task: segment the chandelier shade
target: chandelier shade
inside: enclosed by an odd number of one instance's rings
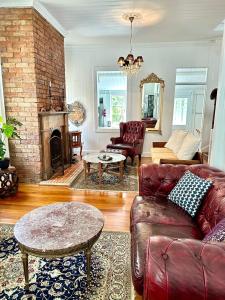
[[[141,67],[144,61],[142,56],[137,56],[137,58],[135,58],[132,52],[133,52],[132,40],[133,36],[133,27],[132,25],[135,18],[136,18],[135,15],[130,15],[129,18],[129,20],[131,24],[130,44],[130,51],[125,60],[123,56],[119,57],[118,61],[117,62],[122,70],[127,74],[130,75],[137,73]]]

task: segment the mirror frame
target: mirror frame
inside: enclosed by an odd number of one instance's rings
[[[86,110],[81,102],[77,101],[72,102],[74,103],[67,104],[67,109],[69,113],[68,118],[74,125],[78,127],[82,125],[86,118]],[[78,120],[74,120],[72,116],[73,113],[75,112],[78,111],[82,117]]]
[[[160,117],[158,121],[158,125],[157,128],[146,128],[146,132],[159,133],[161,133],[161,125],[163,106],[163,96],[164,92],[165,82],[154,73],[149,74],[147,77],[140,81],[140,85],[141,103],[141,111],[142,109],[142,97],[143,87],[145,83],[159,83],[160,85],[160,103],[159,108],[160,106],[160,111],[159,113]]]

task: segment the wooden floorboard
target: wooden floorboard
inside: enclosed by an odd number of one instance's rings
[[[17,195],[0,200],[0,223],[15,224],[18,219],[28,212],[38,207],[54,203],[61,202],[77,201],[90,204],[96,207],[102,211],[105,217],[105,223],[104,230],[121,231],[129,231],[129,219],[130,209],[133,199],[137,192],[107,192],[91,191],[75,190],[64,187],[20,184]]]

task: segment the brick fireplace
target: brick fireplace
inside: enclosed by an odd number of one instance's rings
[[[3,73],[3,85],[6,111],[6,115],[14,117],[23,123],[20,132],[21,140],[11,140],[9,145],[11,164],[16,167],[21,182],[38,182],[44,178],[48,178],[51,172],[46,170],[45,146],[46,140],[42,130],[51,130],[58,127],[63,133],[64,146],[68,147],[66,132],[68,129],[67,114],[63,112],[54,112],[64,109],[65,96],[64,92],[65,86],[64,41],[64,37],[33,8],[0,8],[0,25],[1,29],[0,42],[0,51]],[[43,123],[46,127],[47,119],[50,125],[48,129],[43,129]],[[50,105],[53,111],[49,113]],[[65,159],[69,158],[65,153]]]

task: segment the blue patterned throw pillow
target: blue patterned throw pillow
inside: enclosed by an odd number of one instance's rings
[[[170,200],[182,208],[187,212],[193,217],[194,217],[205,195],[211,186],[212,182],[208,180],[203,179],[195,175],[189,171],[186,171],[185,173],[180,179],[177,184],[170,193],[168,197],[169,201]]]

